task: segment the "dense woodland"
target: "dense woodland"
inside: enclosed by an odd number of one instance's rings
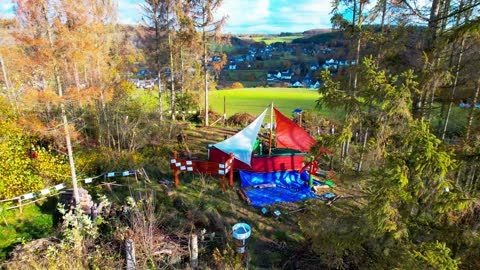
[[[327,119],[314,111],[305,112],[303,125],[308,128],[318,126],[320,122],[336,123],[338,134],[321,134],[316,137],[318,145],[335,150],[334,169],[356,196],[354,200],[339,201],[334,207],[312,207],[298,213],[292,221],[300,236],[288,248],[288,253],[278,249],[279,261],[273,268],[330,269],[480,269],[480,108],[480,28],[478,0],[433,0],[422,6],[415,0],[390,1],[336,0],[332,11],[332,24],[347,47],[345,52],[357,62],[332,78],[328,70],[322,72],[317,106],[341,111],[344,119]],[[172,150],[185,149],[175,143],[178,134],[195,125],[206,127],[215,120],[209,112],[208,91],[215,91],[215,72],[223,68],[225,60],[208,70],[211,43],[229,41],[220,31],[227,18],[214,19],[213,13],[221,4],[222,0],[201,0],[181,1],[147,0],[142,3],[143,21],[138,27],[118,25],[114,1],[74,0],[16,0],[16,18],[0,20],[0,160],[0,199],[7,199],[70,180],[76,203],[80,198],[77,179],[108,171],[144,167],[151,179],[160,180],[170,176],[167,169]],[[118,243],[129,237],[140,241],[138,268],[185,268],[188,264],[188,240],[166,236],[190,234],[221,220],[219,201],[214,207],[202,200],[210,199],[204,193],[190,194],[198,202],[183,196],[167,199],[167,204],[145,191],[143,199],[130,204],[131,210],[123,220],[105,217],[101,222],[93,222],[79,211],[64,217],[64,224],[43,254],[29,249],[22,254],[3,258],[5,268],[100,269],[121,269],[124,260]],[[221,241],[201,250],[201,268],[241,268],[245,266],[228,241]],[[153,89],[142,94],[128,81],[131,75],[144,68],[154,71],[158,79]],[[176,117],[167,110],[199,110],[197,115]],[[2,202],[0,214],[6,227],[5,210],[10,204]],[[155,252],[157,246],[165,247],[164,253]],[[175,256],[168,252],[179,246]],[[139,94],[150,97],[146,103]],[[204,211],[217,213],[213,218]],[[307,43],[322,39],[309,38]],[[219,231],[226,228],[212,225]]]

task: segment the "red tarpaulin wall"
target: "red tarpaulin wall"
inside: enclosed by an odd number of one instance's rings
[[[294,122],[280,113],[275,107],[274,109],[276,120],[276,148],[287,148],[296,149],[302,152],[309,152],[311,147],[316,143],[315,139],[308,134],[304,129],[299,126]]]
[[[292,154],[290,155],[276,155],[266,156],[268,155],[260,156],[252,155],[251,162],[251,166],[248,165],[236,159],[234,161],[233,167],[236,169],[241,170],[257,172],[268,172],[281,171],[300,170],[303,166],[305,156],[297,154]],[[209,160],[212,162],[216,162],[218,163],[228,158],[228,155],[220,150],[215,148],[210,148]]]

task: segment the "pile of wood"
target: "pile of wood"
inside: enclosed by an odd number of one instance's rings
[[[93,206],[94,208],[94,203],[91,196],[86,189],[80,187],[79,190],[79,197],[80,199],[79,206],[83,213],[88,215],[91,214],[92,208]],[[68,189],[60,195],[60,198],[59,202],[66,208],[64,209],[74,209],[75,207],[75,202],[73,194],[73,189]]]

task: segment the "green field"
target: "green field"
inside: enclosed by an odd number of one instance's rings
[[[238,112],[247,112],[251,114],[258,115],[273,102],[276,108],[286,115],[291,115],[292,110],[296,108],[300,108],[311,111],[317,111],[326,117],[339,118],[340,112],[335,112],[325,109],[315,109],[316,101],[320,97],[317,91],[313,90],[294,88],[245,88],[243,89],[225,90],[211,91],[209,97],[210,108],[220,113],[223,113],[224,96],[226,99],[226,112],[228,117]]]
[[[289,43],[293,40],[296,39],[303,38],[303,35],[287,36],[270,36],[266,35],[268,36],[253,37],[252,39],[257,42],[264,42],[268,45],[277,42],[284,42]]]

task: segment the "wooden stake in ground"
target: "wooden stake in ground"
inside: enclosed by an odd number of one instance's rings
[[[196,234],[192,234],[191,237],[191,265],[192,269],[198,269],[198,238]]]
[[[127,239],[125,242],[126,261],[126,269],[129,270],[135,270],[135,264],[136,266],[135,258],[135,254],[134,243],[132,239]]]
[[[175,169],[174,170],[174,180],[175,188],[178,188],[179,184],[179,179],[178,174],[179,176],[179,170]],[[172,153],[174,154],[174,159],[177,159],[178,157],[177,152]]]

